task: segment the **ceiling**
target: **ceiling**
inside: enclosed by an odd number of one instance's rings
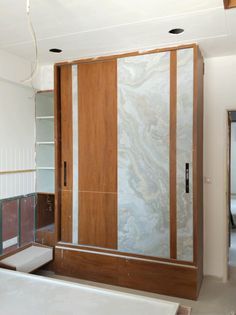
[[[39,60],[41,64],[47,64],[59,61],[78,59],[84,57],[93,57],[115,53],[169,46],[178,44],[198,42],[205,57],[211,57],[225,55],[236,54],[236,9],[224,10],[223,0],[98,0],[31,0],[31,18],[35,29],[39,52]],[[26,0],[0,0],[0,49],[1,49],[29,60],[34,60],[34,47],[27,22],[26,7]],[[184,28],[185,32],[179,35],[168,34],[169,30],[177,27]],[[49,53],[49,48],[60,48],[64,51],[60,54]]]

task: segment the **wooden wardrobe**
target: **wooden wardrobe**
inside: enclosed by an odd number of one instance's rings
[[[56,182],[55,204],[56,240],[54,268],[56,273],[94,281],[192,299],[197,299],[202,279],[203,241],[203,175],[203,60],[197,44],[155,50],[142,53],[135,53],[55,64],[55,104]]]

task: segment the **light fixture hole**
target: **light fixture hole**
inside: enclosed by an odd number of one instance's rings
[[[168,31],[170,32],[168,33],[176,35],[180,34],[184,32],[184,29],[180,28],[175,28]]]
[[[52,48],[48,50],[51,52],[56,53],[60,53],[63,51],[60,49],[56,48]]]

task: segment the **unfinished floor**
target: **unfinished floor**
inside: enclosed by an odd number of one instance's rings
[[[234,267],[234,271],[231,267],[231,278],[229,282],[223,283],[219,280],[214,279],[209,277],[205,277],[200,294],[198,301],[193,301],[171,297],[139,291],[118,287],[93,282],[85,281],[73,278],[54,275],[54,274],[45,273],[44,275],[54,278],[79,283],[92,285],[98,287],[110,289],[119,291],[123,292],[127,292],[143,296],[152,297],[169,301],[177,302],[183,305],[190,306],[192,307],[192,311],[191,315],[231,315],[233,311],[236,311],[236,267]]]

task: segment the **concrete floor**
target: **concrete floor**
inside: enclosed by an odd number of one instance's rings
[[[192,311],[191,315],[230,315],[236,313],[236,229],[232,234],[232,246],[230,250],[230,280],[226,283],[222,283],[222,281],[214,278],[209,277],[205,277],[203,283],[198,301],[194,301],[176,298],[150,293],[112,286],[99,283],[91,282],[78,279],[60,276],[48,273],[47,276],[54,278],[80,283],[92,285],[98,287],[106,288],[123,292],[127,292],[143,296],[147,296],[180,303],[181,305],[192,306]]]
[[[98,287],[106,288],[123,292],[127,292],[143,296],[147,296],[180,303],[180,304],[192,307],[192,311],[191,315],[236,315],[236,293],[236,229],[232,229],[232,235],[230,253],[229,257],[230,273],[230,278],[228,282],[224,283],[220,280],[210,277],[205,277],[202,286],[200,294],[198,301],[194,301],[176,298],[150,293],[108,285],[67,277],[59,276],[52,273],[43,273],[43,275],[50,277],[64,280],[79,283],[92,285]]]

